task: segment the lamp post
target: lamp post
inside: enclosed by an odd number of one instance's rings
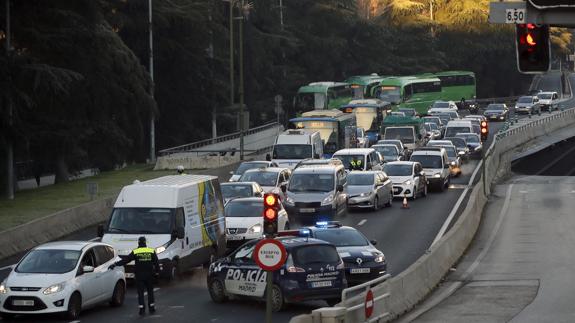
[[[8,137],[7,142],[7,198],[11,200],[14,199],[15,184],[14,165],[14,161],[13,144],[12,139]],[[5,48],[7,56],[9,58],[11,47],[10,12],[10,0],[5,0],[6,10],[6,46]],[[9,100],[7,100],[8,110],[8,124],[10,128],[12,126],[13,118],[13,111],[12,102]]]
[[[150,92],[153,99],[154,97],[154,71],[153,46],[153,36],[152,13],[152,0],[148,0],[148,22],[149,44],[149,70],[151,81],[151,87]],[[150,123],[150,163],[155,163],[156,159],[155,152],[155,117],[152,112]]]

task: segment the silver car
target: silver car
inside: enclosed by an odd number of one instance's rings
[[[540,114],[541,112],[541,107],[539,103],[539,100],[537,96],[523,96],[518,99],[518,100],[515,106],[515,112],[517,113],[536,114]]]
[[[382,171],[353,171],[348,174],[346,191],[349,197],[347,202],[348,208],[370,208],[377,211],[381,206],[391,207],[393,200],[393,191],[392,182],[386,174]]]
[[[221,183],[220,185],[223,199],[225,204],[230,200],[235,198],[256,197],[263,197],[264,191],[258,183],[254,182],[230,182],[226,183]]]

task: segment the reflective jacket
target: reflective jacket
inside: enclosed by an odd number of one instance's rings
[[[115,264],[118,266],[123,266],[131,262],[131,261],[135,261],[135,267],[134,271],[136,279],[140,278],[144,279],[153,277],[155,273],[159,272],[159,263],[157,255],[153,248],[144,247],[140,247],[135,249],[126,257],[120,261]]]
[[[357,161],[351,160],[350,164],[351,166],[351,170],[363,170],[362,161],[360,160],[355,160]]]

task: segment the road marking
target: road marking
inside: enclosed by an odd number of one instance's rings
[[[361,226],[367,222],[367,220],[366,219],[362,219],[357,225],[357,226]]]
[[[184,308],[184,306],[182,305],[178,305],[176,306],[169,306],[170,308],[175,309]]]
[[[430,248],[436,243],[440,240],[447,230],[450,224],[457,212],[466,195],[473,183],[478,172],[481,167],[483,160],[481,160],[477,165],[471,177],[467,186],[460,195],[460,196],[455,205],[452,209],[448,217],[433,241]]]

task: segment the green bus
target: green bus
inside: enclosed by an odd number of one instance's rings
[[[292,115],[301,115],[301,113],[314,110],[327,109],[337,109],[342,105],[346,104],[353,99],[353,91],[350,84],[342,82],[315,82],[308,85],[300,87],[294,99],[293,106],[293,111]]]
[[[354,99],[358,99],[369,98],[371,97],[372,88],[380,83],[384,78],[384,76],[381,76],[376,73],[369,74],[371,75],[367,75],[351,76],[343,82],[350,84],[354,92]]]
[[[464,101],[467,103],[476,101],[476,83],[475,74],[470,71],[443,71],[445,72],[429,73],[418,75],[418,77],[425,77],[423,78],[435,77],[441,79],[442,95],[441,100],[448,101],[454,101],[457,103]]]
[[[426,114],[429,107],[434,102],[438,100],[443,100],[442,95],[442,87],[440,79],[436,77],[410,76],[403,76],[401,77],[389,77],[385,78],[376,86],[372,90],[372,96],[381,100],[389,102],[395,107],[400,108],[412,108],[416,110],[418,114]]]

